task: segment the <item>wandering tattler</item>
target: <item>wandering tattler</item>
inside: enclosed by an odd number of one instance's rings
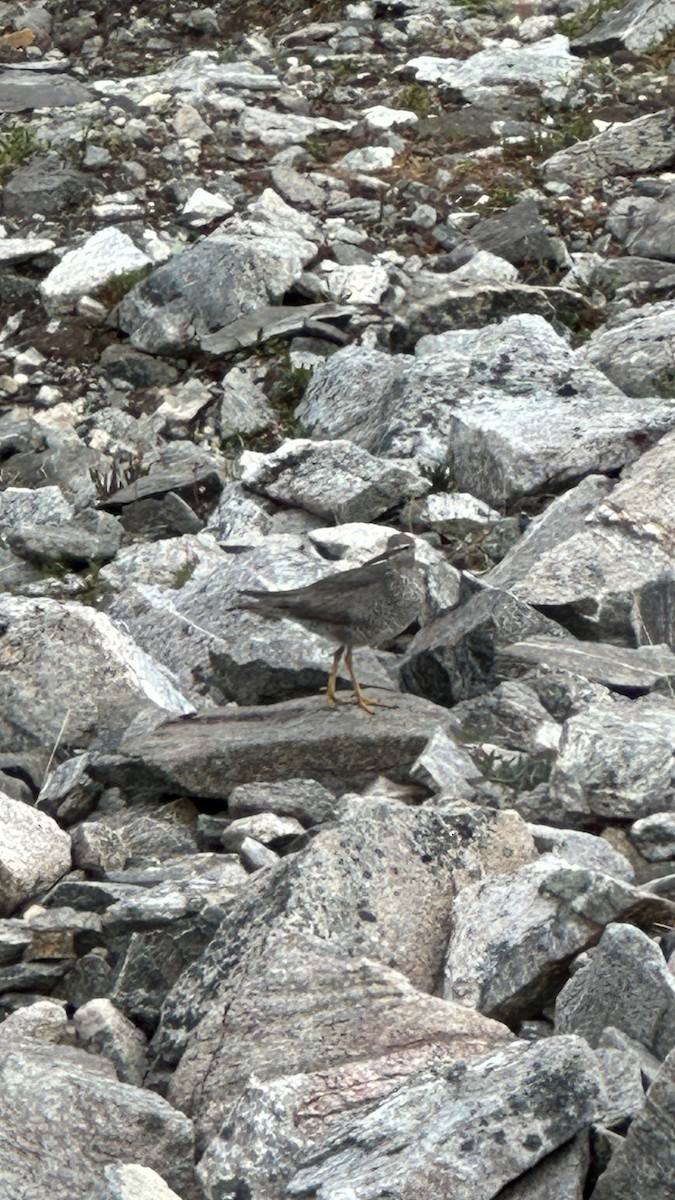
[[[330,703],[337,703],[336,690],[337,671],[343,654],[358,706],[369,713],[379,703],[365,696],[353,670],[352,652],[355,647],[381,644],[400,633],[421,614],[425,594],[423,573],[415,562],[413,537],[397,533],[389,538],[385,550],[359,567],[334,574],[301,588],[277,591],[246,590],[240,594],[247,599],[239,605],[270,617],[296,620],[307,628],[338,643],[325,695]]]

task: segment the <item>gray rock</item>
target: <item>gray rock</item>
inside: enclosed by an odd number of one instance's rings
[[[110,769],[115,773],[127,764],[157,786],[183,789],[192,796],[221,798],[239,784],[310,777],[330,788],[358,787],[381,773],[402,781],[437,726],[446,727],[448,712],[415,696],[397,697],[395,707],[377,710],[371,718],[348,705],[332,711],[322,698],[288,701],[269,707],[214,710],[202,718],[159,725],[153,732],[130,728],[122,744],[123,758]]]
[[[554,854],[546,854],[537,862],[523,866],[513,874],[496,876],[465,886],[455,899],[451,934],[446,955],[444,996],[501,1020],[521,1020],[536,1015],[555,994],[572,956],[595,942],[601,929],[612,919],[646,919],[653,899],[622,881],[585,868],[576,868]],[[663,916],[670,907],[666,901]]]
[[[297,819],[288,816],[282,817],[274,813],[264,812],[232,820],[224,830],[221,837],[223,848],[237,851],[243,840],[249,837],[256,839],[264,845],[269,846],[277,842],[295,838],[303,834],[304,828]]]
[[[314,779],[299,779],[264,783],[253,782],[233,788],[228,797],[228,814],[234,818],[240,818],[264,812],[270,812],[283,817],[294,817],[309,825],[322,824],[335,818],[336,806],[333,794]]]
[[[640,930],[626,924],[610,924],[605,930],[597,946],[587,957],[583,966],[576,970],[559,994],[555,1006],[556,1032],[581,1034],[593,1047],[599,1045],[604,1029],[611,1026],[643,1045],[662,1060],[675,1046],[675,981],[657,944]]]
[[[367,522],[398,506],[405,500],[426,490],[428,486],[418,474],[406,466],[380,461],[363,449],[345,440],[323,442],[309,439],[288,440],[270,455],[244,454],[242,481],[245,486],[285,505],[299,507],[325,519],[332,519],[339,523],[344,521]]]
[[[106,1163],[135,1161],[159,1170],[184,1200],[197,1200],[198,1192],[194,1182],[192,1123],[156,1094],[119,1082],[101,1067],[102,1060],[72,1049],[26,1043],[0,1051],[1,1117],[7,1140],[0,1154],[0,1172],[9,1195],[24,1200],[39,1194],[78,1200],[89,1200]],[[42,1152],[36,1157],[35,1146],[39,1144]]]
[[[0,615],[5,627],[3,651],[6,663],[13,662],[12,672],[4,671],[0,685],[0,727],[6,748],[22,749],[43,745],[48,737],[53,744],[61,732],[67,745],[81,745],[99,733],[124,728],[133,714],[143,710],[185,713],[193,711],[164,672],[103,614],[79,604],[45,600],[37,601],[0,596]],[[102,672],[106,682],[105,694],[101,690]]]
[[[0,915],[6,916],[26,900],[49,887],[70,870],[71,861],[70,839],[48,815],[0,793]]]
[[[105,521],[99,522],[99,530],[83,528],[74,522],[67,525],[52,525],[45,523],[34,525],[23,523],[15,527],[7,536],[8,544],[15,554],[39,566],[59,565],[76,569],[108,561],[115,557],[122,539],[122,529],[118,522],[108,514],[96,514],[100,517],[109,518],[109,525]]]
[[[579,142],[556,153],[542,165],[545,179],[566,181],[573,177],[589,185],[615,175],[630,175],[648,173],[668,169],[673,161],[672,135],[675,118],[671,109],[667,109],[645,115],[624,123],[616,123],[589,140]]]
[[[503,258],[514,265],[539,264],[549,261],[558,262],[559,249],[547,230],[541,218],[537,203],[533,200],[524,200],[489,218],[483,219],[471,229],[470,240],[481,249]]]
[[[418,359],[351,347],[339,351],[315,371],[296,415],[313,438],[347,438],[371,452],[392,457],[414,457],[423,464],[445,464],[457,486],[495,506],[563,480],[572,480],[590,471],[613,469],[636,457],[636,422],[651,441],[671,427],[675,419],[673,401],[656,399],[637,408],[599,372],[578,361],[575,354],[541,317],[522,314],[478,330],[457,330],[424,341]],[[610,404],[614,415],[611,431],[598,419]],[[532,404],[537,406],[539,421],[532,426]]]
[[[401,663],[401,680],[406,690],[424,696],[437,703],[450,705],[488,691],[501,681],[496,666],[496,649],[537,633],[565,639],[564,631],[508,592],[490,588],[473,595],[449,612],[436,617],[416,635]]]
[[[237,972],[216,998],[191,1039],[172,1082],[171,1095],[175,1102],[191,1113],[206,1136],[215,1134],[252,1074],[258,1080],[318,1071],[334,1071],[358,1062],[365,1075],[386,1074],[396,1057],[406,1073],[432,1056],[439,1043],[458,1063],[483,1054],[512,1037],[506,1028],[461,1008],[416,991],[402,974],[339,944],[298,932],[282,932],[267,938],[263,959],[250,958],[247,971]],[[307,994],[321,980],[312,998]],[[384,1079],[378,1090],[388,1090]]]
[[[0,70],[0,112],[13,113],[36,109],[66,107],[74,107],[92,100],[89,88],[73,78],[62,75],[48,76],[36,71],[9,72]]]
[[[623,1200],[668,1200],[675,1164],[673,1160],[673,1112],[675,1101],[675,1052],[671,1052],[647,1094],[644,1110],[632,1124],[624,1141],[616,1150],[606,1171],[600,1178],[594,1191],[594,1200],[613,1200],[620,1195]]]
[[[675,201],[675,188],[666,185],[661,188],[658,195],[630,194],[619,198],[612,206],[608,215],[607,226],[610,231],[624,246],[628,253],[649,259],[668,260],[672,261],[675,256],[675,245],[672,234],[672,225],[668,218],[672,217]]]
[[[666,645],[643,645],[635,649],[598,642],[586,642],[576,639],[562,640],[539,634],[500,649],[496,657],[497,671],[507,675],[510,666],[514,673],[539,665],[549,668],[565,670],[614,689],[638,692],[655,689],[667,694],[675,679],[675,653]]]
[[[568,816],[591,814],[612,819],[634,820],[663,810],[665,800],[673,797],[672,756],[675,734],[675,708],[666,698],[646,696],[633,702],[616,697],[594,701],[566,721],[563,729],[560,751],[551,773],[550,786],[552,796]]]
[[[9,487],[0,493],[0,520],[4,533],[11,529],[25,524],[36,525],[68,525],[74,517],[74,508],[65,498],[58,486],[51,485],[38,489]]]
[[[130,237],[114,225],[97,231],[78,248],[67,252],[56,267],[52,270],[40,286],[40,294],[48,312],[53,315],[71,311],[83,296],[96,293],[120,278],[125,279],[130,276],[134,280],[151,267],[152,260],[138,248]]]
[[[553,852],[558,858],[562,858],[572,865],[603,873],[617,880],[630,883],[634,882],[634,871],[628,858],[612,847],[608,841],[600,837],[576,830],[558,829],[542,825],[530,824],[528,827],[533,836],[538,851],[543,854]]]
[[[522,1177],[502,1190],[499,1195],[499,1200],[583,1200],[589,1161],[588,1135],[584,1131],[566,1145],[548,1155]]]
[[[516,87],[529,85],[546,98],[561,101],[568,96],[571,86],[583,68],[581,62],[570,54],[568,39],[559,34],[538,41],[531,45],[510,46],[504,49],[499,45],[482,50],[463,61],[455,59],[424,56],[410,60],[405,66],[414,70],[418,81],[446,85],[461,92],[465,100],[475,103],[498,103],[500,97],[507,97]]]
[[[291,230],[284,239],[271,234],[250,237],[228,235],[219,231],[180,253],[150,273],[147,279],[132,289],[117,308],[117,317],[121,329],[130,334],[134,348],[151,353],[176,353],[201,336],[228,324],[259,306],[281,300],[315,253],[315,245]],[[212,281],[210,288],[203,287],[204,277]]]
[[[579,637],[632,644],[634,637],[633,624],[640,622],[636,612],[641,590],[649,584],[656,585],[656,628],[663,628],[663,609],[667,620],[668,575],[672,570],[671,539],[675,531],[667,484],[675,450],[675,432],[671,431],[625,470],[619,483],[587,516],[581,528],[571,522],[569,536],[556,545],[547,537],[533,533],[531,545],[519,555],[518,547],[489,575],[489,582],[509,587],[513,594],[563,620]],[[648,629],[639,640],[649,642]],[[540,549],[536,560],[531,551]],[[564,538],[564,526],[559,533]]]
[[[147,1044],[144,1035],[106,999],[97,999],[80,1006],[72,1019],[77,1038],[77,1044],[90,1053],[101,1055],[112,1063],[121,1081],[138,1087],[142,1086],[147,1069]]]
[[[22,1042],[30,1041],[43,1045],[54,1045],[69,1044],[73,1039],[64,1005],[55,1001],[44,1000],[34,1002],[9,1014],[0,1025],[0,1046],[7,1049],[17,1042],[20,1046]]]
[[[587,32],[574,40],[571,46],[574,52],[588,52],[596,54],[608,54],[622,47],[635,53],[655,49],[675,27],[675,4],[670,0],[658,2],[654,0],[630,0],[615,11],[611,11]]]
[[[317,935],[403,971],[417,988],[430,989],[440,968],[447,934],[446,924],[454,890],[454,872],[463,868],[467,854],[473,854],[472,869],[479,870],[486,843],[493,844],[484,822],[424,810],[416,811],[385,800],[357,798],[344,808],[339,825],[323,828],[302,851],[284,860],[276,870],[262,877],[255,888],[247,887],[235,902],[206,955],[179,982],[165,1005],[157,1047],[162,1057],[173,1060],[185,1041],[186,1031],[211,1012],[211,1001],[239,963],[244,969],[250,948],[258,958],[272,931],[299,930]],[[195,1038],[195,1054],[201,1055],[199,1038]]]
[[[590,1051],[581,1040],[552,1038],[524,1048],[522,1042],[459,1069],[445,1068],[420,1075],[349,1127],[293,1177],[288,1186],[288,1196],[336,1200],[344,1196],[374,1197],[390,1189],[405,1197],[437,1192],[453,1196],[457,1200],[472,1200],[477,1195],[492,1195],[583,1129],[593,1117],[601,1091],[599,1075]],[[563,1100],[560,1089],[561,1076],[568,1081]],[[523,1086],[528,1100],[522,1104]]]
[[[170,1188],[159,1174],[150,1168],[136,1163],[126,1163],[122,1164],[108,1164],[103,1171],[104,1182],[99,1183],[97,1190],[92,1195],[91,1200],[181,1200],[177,1193]]]
[[[646,397],[661,393],[665,395],[671,394],[672,384],[673,356],[669,343],[675,319],[675,301],[664,301],[656,304],[648,304],[639,309],[630,309],[622,314],[616,323],[594,332],[578,354],[582,360],[600,369],[619,387],[629,395]],[[675,242],[672,253],[675,258]]]
[[[662,812],[640,819],[633,824],[629,832],[630,840],[644,858],[651,862],[657,862],[675,858],[675,813],[667,812]]]
[[[612,1128],[637,1117],[644,1105],[644,1093],[640,1060],[638,1054],[623,1047],[601,1045],[595,1049],[604,1083],[605,1096],[597,1119],[598,1123]]]

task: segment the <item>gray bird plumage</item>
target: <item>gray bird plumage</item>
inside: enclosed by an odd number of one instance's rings
[[[327,699],[336,703],[335,686],[338,666],[343,653],[359,707],[369,711],[374,702],[365,698],[354,674],[351,655],[354,647],[380,644],[396,636],[421,614],[425,594],[423,573],[416,563],[414,539],[405,533],[390,536],[384,551],[361,566],[323,578],[305,587],[278,591],[247,590],[242,592],[239,606],[273,618],[288,618],[297,621],[312,631],[330,638],[338,644],[327,688]]]

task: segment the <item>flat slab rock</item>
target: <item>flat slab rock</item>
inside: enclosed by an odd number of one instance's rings
[[[551,1038],[524,1049],[521,1042],[464,1067],[442,1068],[418,1076],[349,1127],[342,1137],[319,1150],[288,1184],[287,1196],[323,1200],[342,1200],[346,1197],[371,1200],[390,1195],[412,1200],[423,1195],[447,1196],[459,1200],[494,1197],[500,1189],[570,1139],[593,1119],[602,1086],[593,1053],[581,1038]]]
[[[357,788],[382,774],[402,782],[437,726],[451,728],[447,711],[421,698],[369,689],[368,694],[388,705],[369,715],[349,704],[332,710],[323,698],[310,698],[265,706],[216,709],[190,720],[165,722],[150,732],[128,730],[120,748],[129,766],[140,767],[154,782],[183,789],[193,796],[220,798],[235,786],[256,781],[276,781],[294,777],[308,777],[342,791],[350,787]]]

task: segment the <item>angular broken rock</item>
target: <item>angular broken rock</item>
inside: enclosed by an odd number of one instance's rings
[[[673,919],[675,907],[600,872],[574,867],[554,854],[544,854],[537,862],[524,865],[512,875],[497,875],[465,886],[454,901],[451,934],[446,955],[444,997],[473,1007],[498,1020],[516,1021],[537,1015],[543,1005],[552,999],[574,955],[595,942],[607,922],[619,918],[627,920]]]
[[[183,713],[194,711],[161,668],[103,614],[81,604],[48,599],[36,600],[0,595],[0,619],[4,627],[0,655],[0,739],[4,748],[19,750],[45,744],[46,739],[54,743],[62,729],[65,744],[82,745],[104,731],[122,730],[134,715],[144,710]]]
[[[496,507],[525,494],[542,492],[549,483],[575,480],[591,471],[615,469],[637,457],[645,436],[652,441],[675,423],[674,401],[657,398],[639,403],[628,398],[598,370],[581,361],[565,342],[541,316],[521,314],[478,329],[458,329],[422,340],[417,356],[391,355],[353,345],[339,351],[317,369],[295,414],[313,438],[347,438],[375,454],[393,458],[412,457],[422,464],[445,464],[458,487]],[[614,417],[610,427],[600,419],[610,405]],[[532,423],[533,404],[539,416],[535,427]]]
[[[90,237],[77,249],[68,251],[40,285],[40,292],[47,311],[53,315],[71,311],[82,297],[98,291],[121,277],[135,281],[139,275],[151,268],[152,260],[142,251],[138,249],[130,236],[113,225],[98,231]]]
[[[117,1081],[112,1066],[100,1058],[67,1047],[41,1046],[26,1042],[0,1051],[0,1120],[4,1133],[0,1154],[0,1173],[7,1196],[28,1197],[27,1180],[33,1196],[68,1196],[68,1200],[90,1200],[106,1163],[137,1162],[157,1170],[184,1200],[197,1200],[198,1194],[194,1179],[192,1122],[154,1093]]]
[[[350,1124],[335,1140],[320,1148],[287,1184],[288,1197],[340,1200],[346,1196],[369,1200],[391,1193],[404,1197],[435,1195],[467,1200],[497,1195],[500,1189],[585,1128],[596,1114],[603,1089],[594,1056],[581,1038],[552,1038],[527,1047],[522,1042],[460,1067],[439,1066],[415,1077],[370,1111]]]
[[[71,869],[71,850],[70,837],[64,833],[50,816],[0,792],[0,917],[7,916],[26,900],[50,887]]]
[[[589,814],[612,819],[634,820],[663,810],[664,803],[673,799],[672,755],[675,744],[675,710],[669,698],[649,695],[631,701],[621,697],[609,695],[585,705],[565,722],[561,738],[560,750],[552,769],[550,780],[551,795],[560,807],[561,813],[578,820]]]
[[[270,455],[248,453],[244,456],[242,482],[248,488],[287,506],[302,508],[322,518],[338,522],[368,522],[428,489],[428,483],[407,466],[377,459],[362,448],[344,439],[323,442],[309,439],[287,440]]]
[[[347,950],[339,941],[284,930],[268,937],[262,958],[249,957],[247,971],[238,970],[221,988],[192,1037],[170,1086],[171,1097],[183,1110],[191,1113],[202,1133],[213,1136],[228,1119],[228,1111],[252,1076],[261,1081],[294,1074],[342,1070],[349,1077],[348,1063],[373,1096],[386,1094],[404,1076],[432,1061],[439,1054],[458,1063],[483,1055],[512,1037],[506,1027],[456,1005],[417,991],[403,975],[376,961]]]
[[[415,636],[401,663],[401,680],[406,690],[426,697],[436,703],[449,705],[489,691],[511,672],[500,675],[498,664],[498,649],[532,636],[543,635],[560,639],[565,646],[567,634],[560,627],[508,592],[497,588],[489,588],[469,597],[464,603],[434,619]]]
[[[117,318],[121,329],[130,334],[132,343],[137,349],[151,353],[176,353],[201,337],[237,319],[255,307],[280,300],[316,252],[314,244],[291,232],[283,240],[272,236],[238,237],[217,231],[158,267],[124,297],[117,310]],[[209,279],[209,288],[204,287],[204,279]]]
[[[644,1109],[633,1122],[624,1141],[616,1150],[605,1173],[601,1176],[593,1193],[594,1200],[661,1200],[670,1200],[675,1169],[675,1049],[668,1056],[648,1092]]]
[[[581,141],[556,153],[541,166],[546,180],[568,181],[572,177],[582,180],[588,186],[614,175],[630,175],[648,173],[670,168],[675,156],[673,149],[673,132],[675,128],[675,115],[670,108],[623,123],[613,123],[609,128],[587,141]]]
[[[605,1028],[614,1027],[662,1059],[675,1047],[675,978],[669,970],[659,946],[641,930],[627,924],[610,924],[604,931],[598,945],[587,954],[583,964],[574,972],[557,997],[555,1008],[555,1032],[582,1035],[591,1046],[599,1046]]]

